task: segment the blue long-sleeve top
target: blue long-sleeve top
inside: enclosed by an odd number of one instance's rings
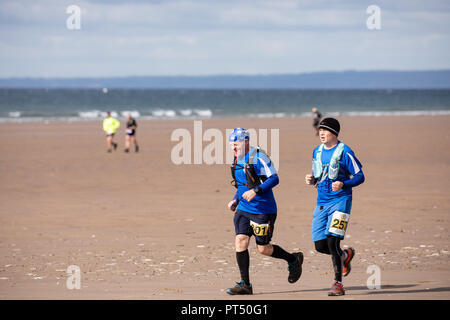
[[[260,185],[261,189],[262,189],[261,194],[266,192],[274,187],[279,184],[279,178],[277,174],[272,174],[265,182]],[[239,202],[239,194],[237,190],[233,198],[233,200],[238,200]]]
[[[334,181],[327,176],[322,182],[317,185],[318,194],[317,199],[317,204],[320,205],[331,204],[339,201],[343,199],[352,199],[352,188],[361,184],[366,180],[362,170],[362,166],[360,162],[356,157],[353,151],[346,144],[339,162],[340,166],[339,175],[336,181],[340,181],[344,183],[344,188],[336,192],[332,190],[332,184]],[[337,145],[331,149],[327,149],[323,148],[321,156],[321,161],[324,166],[329,165],[331,159],[335,149],[336,149]],[[315,158],[320,145],[313,150],[313,158]]]
[[[275,168],[269,157],[265,153],[261,152],[256,153],[253,159],[253,168],[258,176],[264,176],[266,179],[260,186],[262,190],[250,201],[248,201],[241,196],[249,189],[247,185],[247,180],[245,172],[245,164],[249,162],[249,154],[253,154],[254,148],[251,148],[245,156],[237,159],[236,166],[234,173],[237,185],[237,190],[233,198],[239,202],[237,209],[246,212],[256,214],[277,214],[277,208],[274,196],[272,190],[280,181]]]
[[[357,186],[361,184],[365,181],[365,177],[363,171],[359,171],[359,172],[352,177],[352,178],[342,181],[344,184],[345,188],[352,188]]]

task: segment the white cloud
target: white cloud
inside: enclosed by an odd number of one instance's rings
[[[450,68],[449,50],[450,6],[444,1],[378,1],[382,11],[382,30],[369,32],[366,27],[366,8],[373,1],[353,0],[282,0],[246,0],[214,1],[208,0],[137,1],[71,1],[81,7],[81,30],[71,31],[66,28],[66,3],[58,0],[26,1],[5,0],[0,3],[0,76],[39,76],[44,74],[54,76],[104,76],[157,74],[278,73],[352,69],[407,69]]]

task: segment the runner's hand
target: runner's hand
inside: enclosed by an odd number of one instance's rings
[[[336,181],[332,183],[332,191],[336,192],[341,190],[343,188],[344,184],[344,183],[340,181]]]
[[[253,199],[256,195],[255,191],[252,189],[250,190],[245,192],[245,193],[241,196],[249,202]]]
[[[314,176],[311,174],[307,174],[305,177],[305,183],[308,185],[313,185],[315,181]]]
[[[228,205],[228,209],[232,211],[235,211],[238,204],[237,200],[233,200],[229,202]]]

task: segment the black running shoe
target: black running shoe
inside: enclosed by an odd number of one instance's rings
[[[123,151],[126,153],[130,152],[129,151],[129,149],[127,148]]]
[[[118,145],[117,143],[113,143],[113,147],[115,151],[116,150]]]
[[[251,295],[253,294],[252,285],[246,285],[243,280],[240,282],[236,283],[235,287],[226,289],[226,292],[231,295]]]
[[[303,253],[301,252],[296,252],[298,253],[293,253],[294,256],[296,256],[296,261],[292,263],[288,263],[288,267],[289,273],[288,282],[291,283],[295,283],[300,277],[302,273]]]
[[[138,153],[139,151],[139,146],[136,145],[135,148],[135,152]]]

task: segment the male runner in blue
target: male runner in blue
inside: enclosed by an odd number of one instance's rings
[[[244,128],[235,128],[228,138],[235,157],[232,169],[232,174],[237,190],[232,200],[228,203],[228,207],[231,211],[235,211],[234,220],[236,238],[235,236],[236,257],[242,280],[233,287],[226,290],[229,295],[246,294],[253,294],[253,289],[249,277],[249,265],[250,261],[248,249],[250,237],[254,234],[258,250],[261,254],[284,260],[288,263],[289,276],[288,281],[293,284],[300,278],[302,271],[303,256],[301,252],[290,254],[279,246],[270,243],[273,234],[274,226],[277,215],[277,208],[272,189],[280,182],[277,173],[269,157],[259,148],[249,147],[249,133]]]
[[[313,214],[312,231],[312,236],[317,252],[331,254],[335,275],[335,280],[329,292],[329,296],[338,296],[346,294],[342,283],[342,276],[346,276],[350,273],[351,267],[350,262],[356,253],[352,247],[341,251],[340,242],[344,237],[348,224],[352,202],[352,188],[364,182],[365,178],[361,169],[362,165],[348,146],[339,141],[337,137],[340,130],[340,123],[335,118],[324,118],[319,125],[319,136],[322,144],[315,148],[313,152],[313,174],[307,174],[305,178],[306,185],[316,185],[318,192],[317,205]]]

